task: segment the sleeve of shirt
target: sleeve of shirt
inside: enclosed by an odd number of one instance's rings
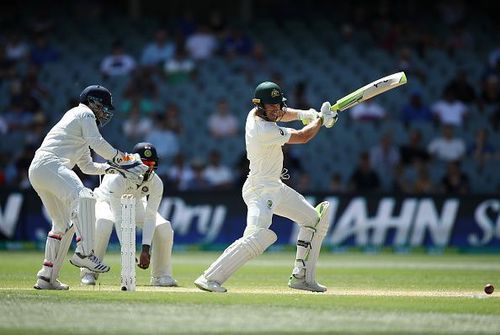
[[[262,128],[260,134],[258,134],[260,142],[264,144],[277,145],[275,144],[283,145],[288,142],[291,136],[292,128],[280,127],[276,125],[271,126]]]
[[[162,198],[163,192],[163,184],[160,178],[155,174],[153,182],[151,183],[151,187],[149,195],[147,199],[147,203],[145,209],[145,215],[143,228],[142,241],[142,245],[151,245],[154,232],[156,225],[156,216]]]
[[[78,166],[82,172],[88,175],[98,175],[105,174],[105,170],[109,167],[109,165],[104,163],[97,163],[92,161],[92,159],[91,154],[89,149],[87,149],[85,154],[81,156],[77,163]]]
[[[89,113],[85,113],[81,120],[82,124],[82,133],[84,138],[87,142],[90,147],[98,154],[102,157],[107,160],[111,160],[116,154],[117,150],[110,145],[101,135],[98,130],[95,117],[92,112],[87,112]]]

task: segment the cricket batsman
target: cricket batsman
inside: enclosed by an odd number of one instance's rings
[[[119,174],[115,175],[106,175],[103,179],[102,184],[93,191],[97,198],[96,209],[96,236],[94,248],[96,256],[103,260],[113,227],[114,225],[118,236],[121,240],[121,198],[123,194],[132,194],[136,200],[135,212],[136,216],[135,220],[136,224],[142,227],[142,250],[138,265],[141,269],[147,269],[151,262],[151,286],[177,286],[176,280],[172,278],[172,271],[171,256],[173,241],[173,231],[170,222],[157,213],[163,194],[163,183],[154,171],[158,166],[158,155],[155,147],[149,143],[137,143],[133,149],[133,153],[138,154],[143,162],[149,169],[145,174],[142,182],[138,183]],[[92,271],[88,269],[82,268],[81,273],[81,283],[85,285],[95,285],[99,271]]]
[[[77,248],[70,260],[71,264],[97,272],[107,272],[110,268],[94,255],[95,197],[92,191],[85,187],[72,168],[76,165],[85,173],[93,175],[118,173],[133,181],[140,183],[148,167],[141,162],[140,157],[124,153],[116,149],[103,139],[98,130],[97,125],[102,127],[111,120],[113,107],[111,93],[106,88],[98,85],[91,85],[82,91],[79,98],[80,104],[66,112],[61,119],[48,133],[33,158],[28,173],[31,184],[41,199],[52,221],[52,226],[46,241],[45,256],[41,270],[37,273],[37,279],[34,289],[67,290],[69,286],[60,282],[58,278],[61,267],[70,245],[75,231],[77,236]],[[107,163],[96,163],[92,161],[90,148],[109,162]]]
[[[315,137],[322,125],[329,128],[335,124],[338,117],[337,112],[331,112],[329,102],[323,103],[320,114],[315,109],[301,110],[287,107],[285,103],[286,99],[278,85],[272,82],[263,82],[256,87],[253,102],[255,106],[249,113],[246,121],[245,134],[247,157],[250,163],[250,171],[242,190],[242,195],[248,209],[246,228],[242,237],[231,244],[223,253],[194,283],[200,289],[213,292],[227,292],[226,288],[221,286],[235,271],[248,261],[261,254],[277,240],[277,236],[270,228],[274,214],[289,218],[300,225],[295,263],[288,284],[289,288],[319,292],[326,292],[326,287],[317,283],[315,277],[317,260],[322,242],[328,230],[328,222],[327,215],[329,203],[324,201],[314,208],[297,192],[282,182],[280,178],[286,178],[286,169],[283,169],[283,158],[282,145],[287,144],[303,144]],[[299,130],[277,126],[276,122],[288,122],[300,119],[306,126]]]

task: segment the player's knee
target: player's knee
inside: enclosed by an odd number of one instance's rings
[[[249,253],[253,258],[261,254],[271,245],[277,240],[277,236],[272,230],[268,229],[258,229],[249,235],[241,239],[241,243],[244,248],[246,248]]]
[[[158,237],[162,240],[166,240],[173,239],[173,230],[171,226],[170,222],[166,221],[156,226],[155,233],[156,234],[158,234]]]

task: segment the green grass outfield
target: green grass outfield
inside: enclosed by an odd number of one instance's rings
[[[286,286],[294,256],[292,252],[266,253],[239,270],[225,285],[229,291],[226,295],[198,291],[191,282],[217,257],[218,253],[182,252],[174,253],[174,275],[181,287],[175,288],[152,288],[148,286],[150,272],[138,269],[138,290],[134,292],[119,292],[119,254],[110,254],[106,260],[112,267],[111,272],[100,277],[100,284],[94,287],[80,287],[78,270],[66,261],[60,280],[71,285],[70,292],[38,291],[32,289],[35,275],[43,258],[42,252],[11,252],[1,251],[0,256],[0,334],[150,334],[167,333],[198,334],[202,333],[231,334],[299,334],[303,333],[346,334],[500,334],[500,257],[492,255],[459,255],[338,254],[322,253],[317,278],[330,289],[325,294],[295,291]],[[482,290],[487,282],[497,283],[497,291],[488,297]]]

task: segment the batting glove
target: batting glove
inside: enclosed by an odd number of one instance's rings
[[[338,119],[338,115],[337,111],[332,111],[330,102],[324,102],[321,107],[319,115],[323,122],[323,124],[326,128],[330,128],[336,123]]]
[[[298,112],[298,117],[302,122],[305,126],[319,117],[319,114],[315,109],[311,108],[308,110],[302,110]]]
[[[142,163],[141,159],[139,154],[123,154],[119,152],[112,160],[108,162],[109,167],[105,171],[106,174],[115,174],[119,173],[125,178],[129,179],[137,184],[141,184],[144,178],[144,174],[148,171],[149,167]]]

